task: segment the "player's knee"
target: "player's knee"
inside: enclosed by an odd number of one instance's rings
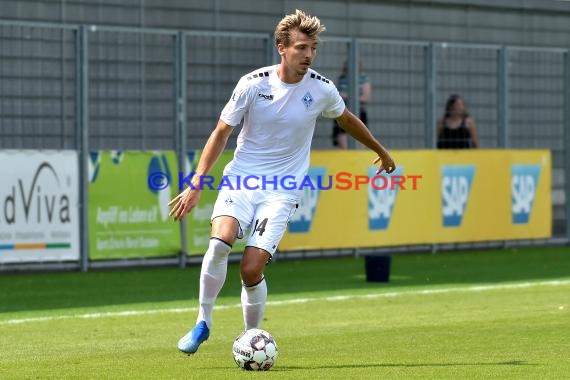
[[[247,286],[253,286],[262,280],[265,266],[270,258],[270,254],[266,251],[260,248],[252,247],[246,247],[240,268],[242,282]]]
[[[247,265],[242,265],[241,270],[241,277],[242,281],[245,286],[254,286],[262,280],[263,276],[263,268],[260,268],[255,265],[249,265],[245,264]]]

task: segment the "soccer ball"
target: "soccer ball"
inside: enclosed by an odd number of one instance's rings
[[[235,362],[240,367],[246,370],[252,370],[265,371],[270,369],[274,364],[278,355],[278,347],[273,337],[268,332],[261,329],[249,329],[238,336],[233,345],[233,354]]]

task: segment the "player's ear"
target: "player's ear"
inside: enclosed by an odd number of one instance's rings
[[[277,46],[278,54],[282,56],[283,56],[285,52],[285,48],[283,44],[278,44]]]

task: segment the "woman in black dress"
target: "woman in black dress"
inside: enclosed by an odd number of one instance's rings
[[[469,115],[462,97],[455,94],[449,97],[446,104],[444,117],[438,121],[437,130],[437,149],[461,149],[478,148],[477,131],[475,121]]]

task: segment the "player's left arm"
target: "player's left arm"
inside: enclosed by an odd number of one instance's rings
[[[345,130],[349,134],[358,141],[378,154],[378,158],[375,159],[373,163],[381,163],[377,172],[378,174],[385,170],[388,173],[392,173],[396,167],[394,162],[387,150],[382,145],[371,133],[361,120],[346,108],[345,108],[343,112],[336,120],[341,128]]]

